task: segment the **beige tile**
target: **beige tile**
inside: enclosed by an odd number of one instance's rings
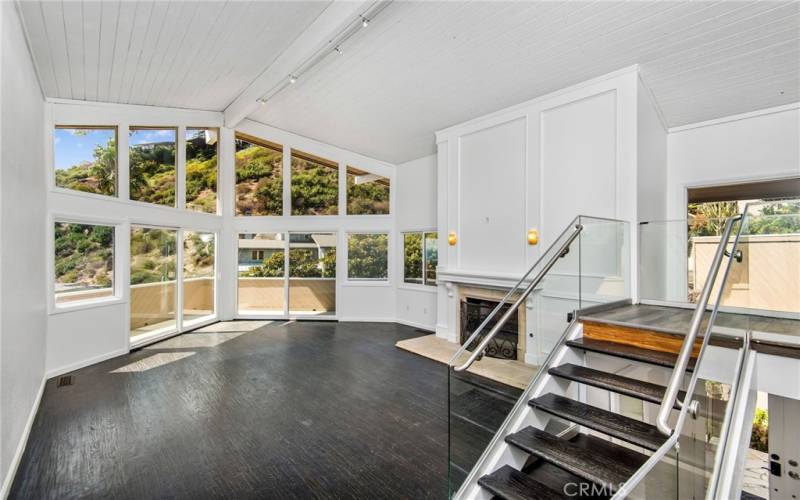
[[[467,371],[517,388],[524,389],[528,386],[540,367],[515,360],[505,360],[485,357],[479,361],[476,361]],[[403,340],[396,343],[397,347],[442,363],[446,365],[461,347],[457,344],[432,335],[426,335],[421,337]],[[466,355],[462,358],[466,361]]]

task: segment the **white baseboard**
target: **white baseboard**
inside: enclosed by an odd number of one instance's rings
[[[45,378],[48,379],[98,363],[112,358],[129,353],[128,349],[120,349],[91,358],[68,365],[50,370],[45,374]]]
[[[46,375],[42,380],[39,389],[24,428],[8,470],[3,480],[2,487],[0,490],[0,497],[4,500],[8,497],[15,476],[25,450],[32,427],[40,405],[47,379]]]
[[[402,325],[427,331],[433,333],[435,332],[435,325],[431,325],[412,321],[398,318],[395,321],[395,322]]]
[[[359,317],[339,317],[338,320],[340,322],[371,322],[392,323],[397,321],[396,318],[387,318],[383,317],[381,318]]]

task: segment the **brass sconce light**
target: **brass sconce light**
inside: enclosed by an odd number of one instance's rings
[[[539,233],[537,229],[529,229],[527,233],[527,241],[529,245],[537,245],[539,241]]]
[[[447,241],[450,246],[455,246],[457,242],[457,237],[455,232],[452,231],[448,233]]]

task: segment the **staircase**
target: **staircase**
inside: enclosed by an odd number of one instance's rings
[[[511,449],[510,453],[524,456],[518,469],[506,463],[478,479],[478,485],[493,496],[504,499],[574,498],[576,491],[592,492],[591,498],[609,497],[647,461],[648,453],[658,450],[667,439],[655,426],[581,401],[578,395],[587,393],[585,388],[593,388],[659,405],[667,388],[661,385],[614,373],[633,364],[656,370],[665,370],[673,367],[682,342],[682,336],[639,328],[625,327],[592,320],[591,316],[586,316],[574,327],[575,334],[559,345],[558,362],[549,367],[540,385],[542,390],[526,401],[531,413],[529,420],[543,422],[556,418],[580,430],[572,435],[559,436],[530,424],[503,437],[504,445]],[[592,361],[617,370],[593,368]],[[696,358],[692,356],[688,370],[693,369]],[[685,393],[681,390],[678,399],[684,401]]]
[[[475,424],[485,420],[480,414],[455,415],[469,406],[454,404],[453,387],[474,363],[480,362],[488,344],[509,318],[535,292],[547,287],[551,268],[555,295],[564,294],[564,276],[577,273],[581,285],[583,268],[624,269],[621,246],[626,234],[612,221],[578,216],[500,302],[513,304],[502,314],[497,306],[450,360],[451,397],[450,474],[451,494],[460,499],[641,498],[714,498],[719,486],[721,464],[733,463],[727,442],[730,417],[738,405],[708,395],[705,381],[728,384],[732,402],[737,400],[737,386],[750,347],[747,338],[713,330],[719,306],[707,309],[718,272],[721,276],[719,291],[723,288],[736,253],[739,231],[730,252],[720,243],[698,300],[688,308],[633,304],[630,299],[600,300],[569,315],[569,324],[537,373],[491,438],[492,429],[484,425],[480,433],[461,426],[462,434],[453,431],[458,418]],[[486,415],[495,426],[506,411],[488,401]],[[728,219],[721,241],[728,243],[734,224],[742,219],[738,216]],[[625,277],[603,276],[603,283],[625,282]],[[702,363],[709,346],[713,346],[713,362]],[[500,317],[486,334],[482,330],[495,316]],[[597,278],[598,274],[590,269],[586,283]],[[576,294],[581,305],[584,292],[580,284]],[[468,350],[480,334],[482,339],[473,350]],[[471,456],[458,452],[472,448]],[[721,291],[713,303],[720,304]],[[603,257],[610,260],[598,266]]]

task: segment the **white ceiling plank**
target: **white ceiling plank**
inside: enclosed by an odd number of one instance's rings
[[[98,48],[97,65],[96,86],[95,91],[97,101],[108,101],[108,83],[110,79],[113,60],[119,20],[120,5],[118,1],[104,1],[101,8],[100,27]]]
[[[103,2],[82,0],[83,18],[83,33],[84,69],[83,73],[84,79],[84,99],[94,101],[98,100],[99,80],[100,74],[98,66],[99,65],[103,9],[105,6]]]
[[[287,78],[290,72],[294,71],[299,64],[306,60],[327,44],[330,39],[353,21],[366,7],[366,2],[356,2],[337,1],[331,3],[314,21],[303,33],[302,37],[296,39],[276,60],[224,110],[226,126],[233,127],[259,106],[256,100]]]
[[[148,83],[148,78],[151,73],[153,60],[158,53],[163,50],[174,22],[178,21],[176,14],[180,12],[180,4],[172,2],[159,2],[154,4],[146,34],[138,56],[135,72],[131,79],[127,97],[128,102],[139,103],[142,90]]]
[[[213,36],[214,30],[222,10],[225,6],[225,2],[208,2],[196,7],[197,12],[192,21],[191,28],[187,33],[178,50],[179,56],[172,67],[167,71],[167,77],[161,87],[159,92],[154,100],[156,104],[163,105],[167,102],[178,102],[182,96],[182,90],[179,86],[181,82],[185,81],[187,74],[193,71],[193,64],[198,52],[202,51],[210,37]]]
[[[636,2],[613,1],[495,2],[393,2],[364,30],[360,30],[343,45],[344,55],[329,54],[291,86],[272,96],[266,106],[257,106],[256,100],[282,83],[308,56],[319,51],[348,19],[373,3],[368,0],[355,4],[344,1],[249,2],[191,1],[155,5],[147,1],[96,4],[91,0],[82,3],[22,2],[20,8],[45,94],[50,97],[79,98],[225,111],[227,125],[245,117],[395,163],[434,153],[433,131],[637,63],[670,127],[785,104],[800,96],[800,1],[670,1]]]
[[[42,13],[40,4],[33,2],[19,2],[18,4],[27,35],[39,74],[42,80],[43,92],[48,96],[55,95],[59,95],[57,76],[53,61],[53,56],[49,46],[49,38]]]
[[[110,76],[107,87],[106,95],[108,102],[121,103],[125,69],[134,28],[134,23],[137,17],[146,15],[144,13],[140,14],[140,7],[145,5],[138,2],[130,2],[124,1],[120,3],[117,25],[114,32],[115,40],[113,43],[113,57],[111,61]]]
[[[148,42],[154,34],[151,35],[151,29],[155,32],[157,23],[155,13],[166,6],[163,2],[150,1],[142,4],[139,10],[139,15],[135,17],[134,23],[127,54],[125,60],[122,83],[120,93],[120,98],[123,103],[133,103],[131,96],[131,90],[138,75],[143,53]]]
[[[70,64],[68,56],[63,16],[60,2],[42,2],[39,5],[48,37],[48,45],[57,80],[60,97],[70,98],[74,98],[70,69]]]
[[[86,99],[85,77],[86,69],[86,61],[84,19],[83,2],[67,2],[62,0],[61,5],[65,36],[65,45],[68,55],[68,60],[72,90],[72,94],[75,99]]]

